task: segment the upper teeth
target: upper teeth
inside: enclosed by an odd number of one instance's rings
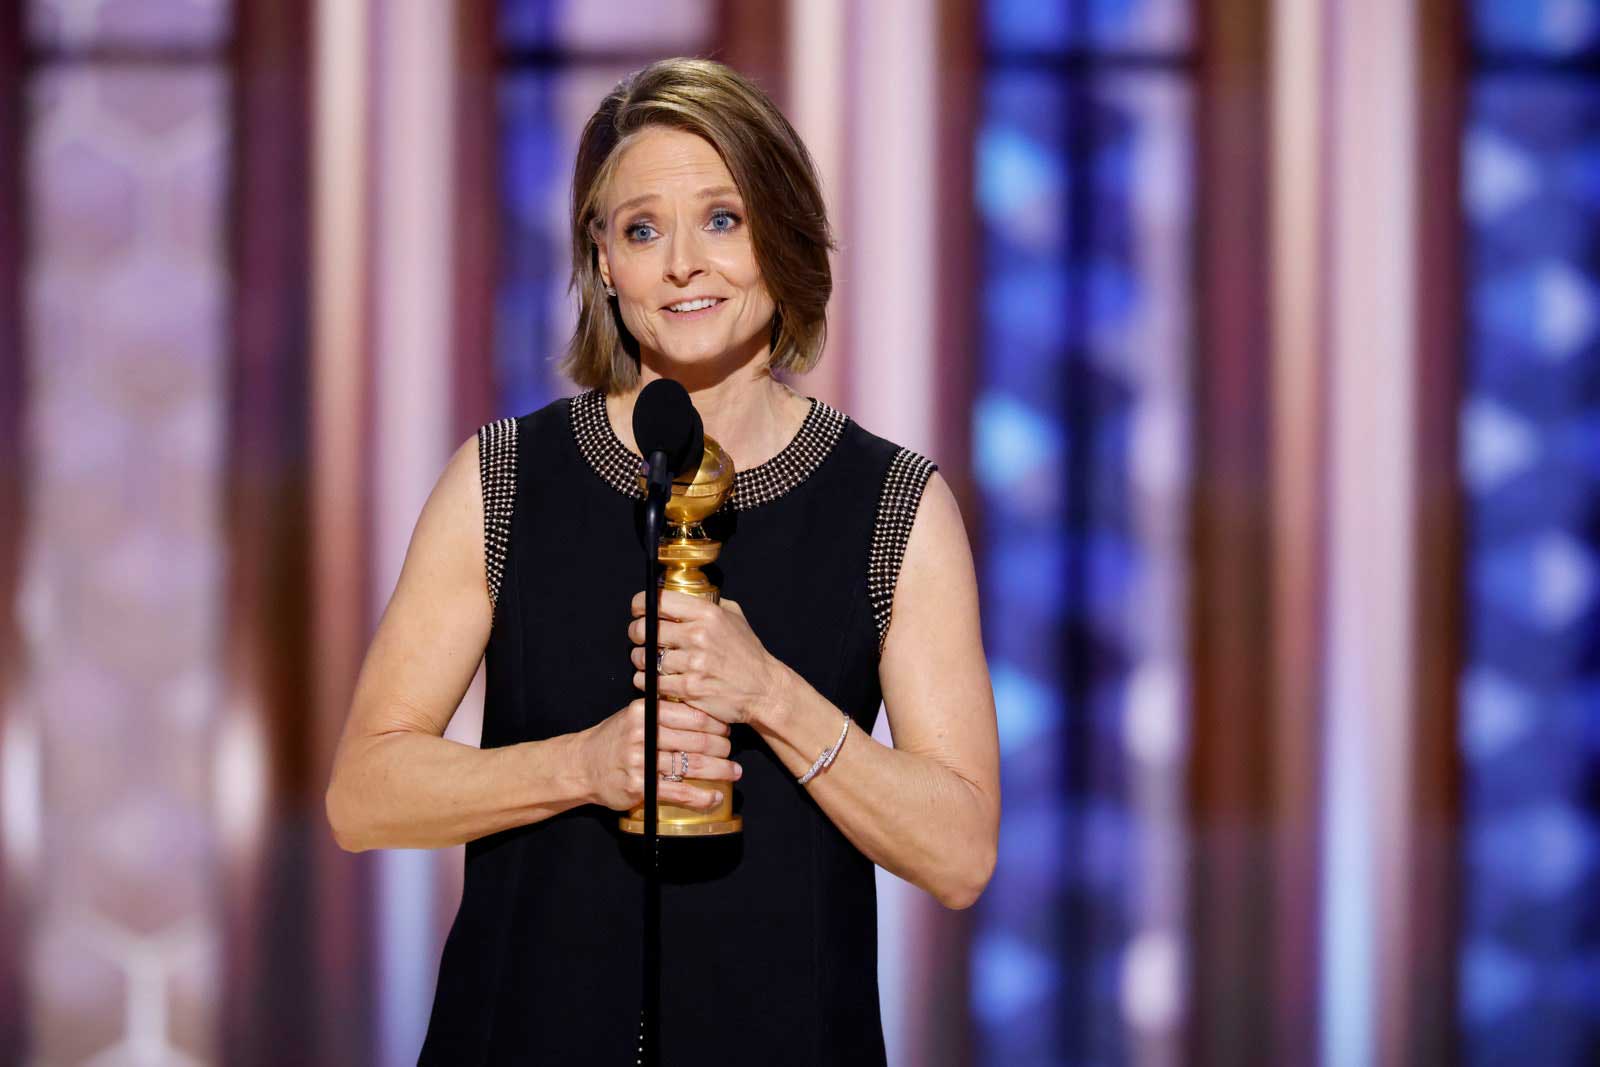
[[[704,298],[671,305],[668,309],[676,312],[684,312],[702,309],[713,305],[718,302],[717,298]]]

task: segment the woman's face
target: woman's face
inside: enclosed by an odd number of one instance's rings
[[[658,374],[680,376],[722,361],[736,368],[767,349],[774,306],[756,264],[745,207],[730,173],[715,149],[697,134],[654,126],[643,131],[624,149],[602,202],[605,224],[599,245],[599,268],[606,283],[614,287],[622,319],[646,359],[659,359]]]

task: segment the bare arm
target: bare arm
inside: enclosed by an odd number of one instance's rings
[[[895,746],[887,747],[853,726],[833,765],[806,786],[829,817],[864,855],[955,909],[973,904],[990,878],[997,853],[999,813],[999,759],[995,709],[979,628],[976,577],[959,510],[945,482],[935,473],[927,485],[907,543],[879,672]],[[662,642],[668,648],[661,690],[726,722],[749,722],[797,778],[839,737],[844,714],[762,646],[733,599],[716,606],[668,591],[662,598]],[[644,650],[634,648],[635,686],[643,689]],[[643,618],[635,617],[628,631],[636,646],[643,646]],[[643,614],[643,593],[633,599],[634,616]]]
[[[398,580],[361,669],[326,793],[326,810],[337,842],[346,849],[444,847],[542,820],[588,802],[624,811],[639,803],[643,793],[643,700],[634,700],[588,730],[484,750],[442,737],[483,657],[492,623],[484,556],[483,512],[477,441],[474,437],[458,448],[423,508]],[[742,769],[730,759],[727,725],[691,708],[663,708],[658,735],[664,761],[669,750],[692,752],[697,779],[734,781]],[[663,801],[704,809],[717,803],[713,792],[682,782],[661,782],[658,793]]]
[[[589,799],[569,750],[576,735],[483,750],[442,737],[483,657],[492,620],[485,576],[482,499],[475,437],[458,447],[426,503],[414,531],[397,585],[382,617],[359,674],[349,714],[336,753],[325,803],[335,838],[344,849],[443,847],[550,817]]]
[[[905,551],[879,671],[894,747],[887,747],[853,725],[832,767],[806,785],[821,807],[854,845],[877,864],[933,894],[944,906],[961,909],[974,903],[991,877],[997,852],[1000,805],[998,740],[992,691],[981,640],[975,570],[958,507],[946,482],[935,472],[926,487]],[[756,728],[797,778],[839,734],[843,713],[791,670],[783,668],[774,701],[756,721]]]

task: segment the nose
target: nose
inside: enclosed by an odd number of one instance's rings
[[[676,225],[668,239],[667,260],[665,268],[665,279],[672,284],[680,287],[688,285],[696,276],[705,272],[700,235],[694,226]]]

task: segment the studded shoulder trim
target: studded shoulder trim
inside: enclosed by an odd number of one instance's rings
[[[882,654],[891,618],[894,594],[900,568],[923,490],[938,465],[911,449],[901,448],[891,462],[884,480],[869,554],[868,573],[868,591],[878,637],[878,651]]]
[[[492,606],[497,605],[509,543],[509,534],[515,495],[517,447],[517,421],[513,418],[503,418],[485,425],[478,430],[480,480],[483,493],[485,569],[488,591]]]
[[[841,436],[849,417],[825,401],[812,397],[811,406],[798,432],[776,456],[753,468],[736,470],[733,488],[719,510],[747,511],[777,499],[806,480],[825,460]],[[635,500],[645,496],[637,481],[643,460],[619,440],[607,415],[604,392],[596,388],[572,397],[570,410],[573,433],[579,450],[592,469],[616,491]]]

